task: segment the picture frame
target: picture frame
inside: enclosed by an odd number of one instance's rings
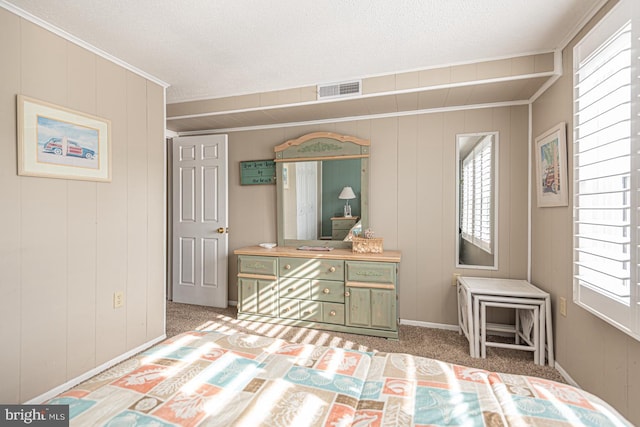
[[[568,206],[567,159],[566,130],[566,123],[562,122],[542,134],[535,139],[535,155],[537,203],[538,207],[545,207]]]
[[[18,125],[18,175],[29,176],[107,182],[111,182],[111,124],[109,120],[18,94],[17,99]]]

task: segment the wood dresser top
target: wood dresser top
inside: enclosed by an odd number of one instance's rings
[[[363,261],[390,262],[399,263],[401,258],[401,251],[386,250],[382,253],[353,253],[350,249],[336,248],[330,251],[299,250],[295,247],[284,247],[279,246],[269,249],[258,246],[250,246],[234,250],[234,254],[239,255],[253,255],[262,256],[285,257],[313,258],[328,259],[341,259],[355,261]]]

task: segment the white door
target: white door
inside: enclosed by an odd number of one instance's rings
[[[318,238],[317,201],[317,162],[299,162],[296,166],[296,198],[298,207],[297,216],[297,233],[298,239],[305,240],[314,240]]]
[[[227,264],[228,246],[228,220],[227,135],[205,135],[173,138],[173,225],[172,295],[175,302],[227,308],[228,298]]]

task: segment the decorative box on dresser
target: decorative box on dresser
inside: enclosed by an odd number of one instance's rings
[[[393,338],[398,338],[398,315],[397,306],[398,284],[398,270],[401,254],[397,251],[386,251],[380,254],[357,254],[348,249],[337,248],[330,251],[314,251],[298,250],[293,247],[279,247],[268,249],[257,246],[235,249],[234,254],[238,255],[238,319],[257,321]]]

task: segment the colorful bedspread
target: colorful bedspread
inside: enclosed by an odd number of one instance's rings
[[[631,425],[608,405],[596,397],[571,386],[532,377],[500,374],[406,354],[361,352],[339,348],[290,343],[277,339],[244,334],[229,335],[217,332],[188,332],[169,339],[54,398],[49,403],[70,405],[71,426],[278,426],[287,427],[310,426],[497,426],[502,425],[525,426],[627,426]]]

